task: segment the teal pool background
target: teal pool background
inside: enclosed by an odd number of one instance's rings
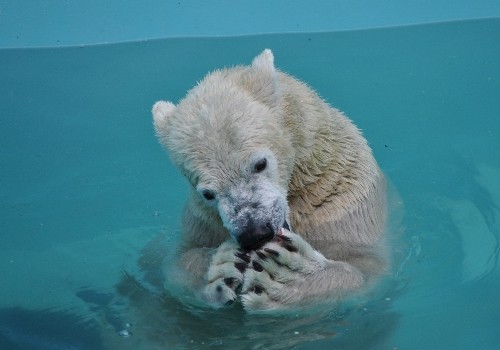
[[[431,0],[311,0],[306,2],[299,0],[221,0],[209,1],[187,0],[92,0],[78,1],[56,0],[42,1],[20,0],[0,0],[0,47],[34,47],[82,45],[123,42],[171,37],[228,36],[280,33],[334,31],[408,25],[471,19],[494,18],[500,16],[500,2],[496,0]]]
[[[170,308],[160,309],[151,315],[153,326],[144,319],[114,312],[121,322],[105,317],[108,303],[95,296],[112,296],[123,269],[135,273],[140,249],[161,231],[176,242],[178,220],[187,187],[154,138],[149,110],[154,101],[166,98],[176,101],[209,70],[227,65],[247,63],[265,47],[273,48],[277,66],[307,82],[332,104],[343,110],[365,132],[378,160],[400,197],[393,200],[394,213],[403,217],[390,225],[391,234],[400,236],[392,247],[397,260],[388,282],[388,293],[357,304],[353,317],[336,314],[293,328],[282,329],[283,318],[268,319],[268,333],[277,349],[285,338],[301,349],[359,348],[364,349],[496,349],[500,343],[498,307],[499,277],[500,131],[500,19],[488,19],[355,31],[261,35],[238,37],[174,38],[108,45],[0,50],[0,207],[1,244],[0,249],[0,349],[37,349],[73,347],[86,349],[113,348],[108,342],[118,342],[121,348],[159,348],[160,341],[167,349],[171,343],[180,348],[220,348],[235,343],[245,349],[270,339],[250,337],[258,327],[250,322],[235,330],[230,323],[212,318],[205,331],[188,322],[180,330],[174,318],[161,331],[154,328]],[[129,338],[118,338],[114,324],[132,322],[135,334]],[[155,337],[145,337],[147,327],[155,329]],[[173,341],[173,332],[185,336]],[[95,291],[91,298],[82,291]]]

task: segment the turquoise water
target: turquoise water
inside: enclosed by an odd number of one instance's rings
[[[493,19],[358,31],[210,38],[172,39],[109,45],[44,49],[0,49],[0,236],[0,349],[142,349],[199,348],[396,349],[495,349],[500,347],[499,291],[500,216],[500,20]],[[171,249],[178,240],[178,222],[188,187],[155,140],[149,110],[154,101],[167,98],[177,102],[209,69],[248,62],[266,46],[274,51],[277,66],[307,82],[332,104],[343,110],[364,132],[392,185],[390,241],[395,267],[377,292],[333,310],[289,315],[248,316],[237,307],[217,312],[183,306],[162,288],[153,249],[147,247]]]

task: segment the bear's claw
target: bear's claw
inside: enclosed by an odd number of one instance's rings
[[[279,252],[278,252],[275,250],[268,248],[264,248],[264,252],[265,251],[276,257],[278,257],[280,255]]]
[[[250,264],[251,259],[249,255],[244,253],[240,251],[238,251],[235,255],[242,260],[248,264],[249,262]]]
[[[264,253],[260,251],[256,251],[257,256],[261,259],[264,260],[268,259],[267,258],[267,257]]]
[[[212,257],[212,259],[206,275],[206,285],[203,290],[203,296],[205,300],[217,307],[223,306],[235,300],[243,281],[243,274],[247,268],[249,262],[249,257],[239,250],[238,245],[232,241],[227,241],[220,245],[216,250]]]
[[[262,272],[263,270],[263,266],[259,263],[257,261],[253,261],[252,264],[254,270],[258,272]]]
[[[233,265],[242,273],[244,273],[248,265],[246,263],[242,262],[237,262]]]

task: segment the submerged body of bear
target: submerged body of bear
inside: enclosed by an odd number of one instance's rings
[[[186,273],[185,282],[211,304],[221,306],[236,300],[239,294],[246,310],[261,310],[306,305],[319,300],[335,299],[359,288],[383,269],[384,260],[380,253],[380,243],[385,221],[385,185],[384,178],[365,139],[349,119],[326,103],[304,84],[275,69],[271,50],[266,50],[255,58],[251,66],[243,66],[212,72],[193,89],[178,105],[162,101],[153,106],[154,125],[161,143],[167,147],[172,159],[189,181],[192,189],[182,222],[183,244],[179,264]]]

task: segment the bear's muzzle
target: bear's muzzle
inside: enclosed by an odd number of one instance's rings
[[[256,224],[254,220],[250,219],[237,239],[240,246],[243,250],[253,250],[257,249],[273,239],[275,234],[275,230],[270,222],[263,224],[257,223]]]

